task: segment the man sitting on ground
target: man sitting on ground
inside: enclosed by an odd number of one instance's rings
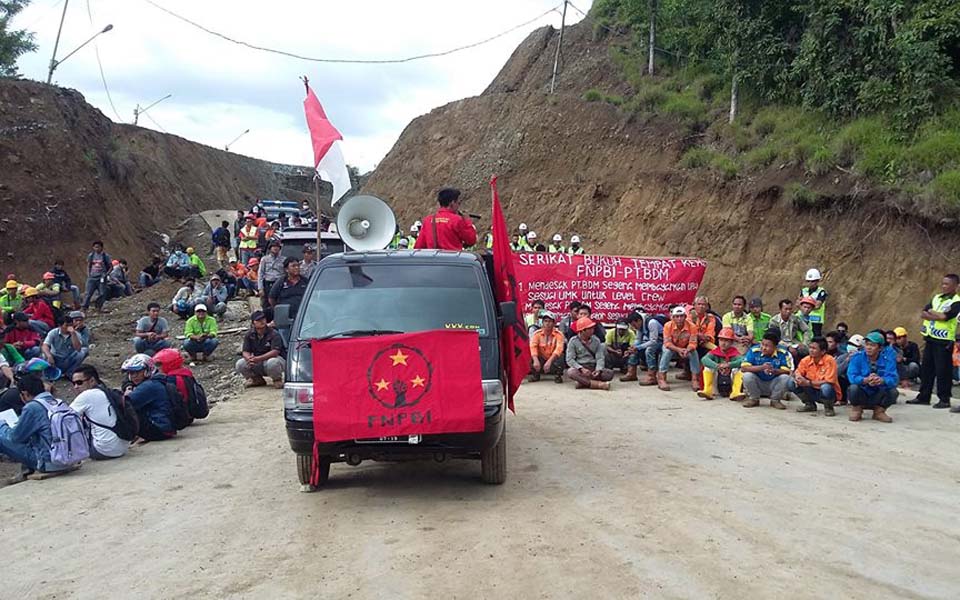
[[[575,324],[577,335],[569,340],[566,349],[567,377],[571,379],[577,383],[577,389],[595,389],[610,390],[610,382],[613,378],[613,372],[605,367],[605,349],[604,345],[594,332],[595,322],[587,316],[578,319]]]
[[[8,426],[6,422],[0,420],[0,454],[21,463],[21,473],[10,482],[22,481],[29,475],[36,471],[43,473],[69,470],[73,465],[64,465],[53,462],[50,452],[53,439],[51,427],[50,413],[61,401],[55,398],[46,390],[44,382],[39,375],[32,373],[18,375],[16,386],[24,405],[17,423],[14,427]]]
[[[160,270],[163,264],[162,258],[154,257],[151,261],[151,263],[143,268],[139,274],[138,278],[138,282],[141,289],[146,289],[160,282]]]
[[[178,281],[185,278],[193,277],[191,274],[192,270],[191,265],[190,258],[178,245],[168,258],[163,271],[166,275]]]
[[[207,314],[207,307],[202,303],[196,305],[194,309],[195,314],[187,320],[184,331],[185,339],[182,347],[192,360],[202,362],[207,360],[219,344],[217,323],[215,319]]]
[[[42,341],[41,335],[36,331],[29,327],[29,318],[24,312],[17,312],[13,314],[14,326],[7,329],[4,335],[4,343],[12,345],[21,355],[24,359],[28,359],[40,356],[41,352],[40,346]]]
[[[135,352],[152,356],[160,350],[170,347],[169,336],[169,326],[167,320],[159,315],[161,308],[158,302],[150,302],[147,307],[148,314],[137,321],[134,342]]]
[[[605,342],[607,354],[607,366],[614,370],[627,368],[627,360],[631,354],[635,351],[633,347],[636,339],[636,334],[631,330],[629,324],[622,319],[617,322],[615,327],[606,333]]]
[[[706,354],[703,359],[703,375],[704,387],[702,391],[698,392],[698,396],[706,400],[712,400],[717,393],[734,401],[741,401],[744,397],[742,393],[742,375],[740,368],[744,358],[735,344],[739,338],[732,328],[724,327],[717,336],[718,346]]]
[[[786,408],[781,402],[787,391],[787,387],[793,367],[793,362],[789,353],[778,347],[779,337],[774,332],[767,332],[763,337],[761,343],[752,347],[741,364],[741,370],[743,374],[743,384],[748,397],[742,406],[749,408],[759,406],[761,397],[769,397],[771,407],[782,410]]]
[[[215,316],[221,316],[225,314],[227,310],[228,291],[227,287],[223,285],[222,278],[216,273],[211,276],[210,280],[201,293],[202,302],[206,304],[210,309],[210,313]]]
[[[117,423],[117,416],[105,392],[97,370],[92,365],[81,365],[74,373],[71,379],[74,391],[79,392],[71,405],[72,410],[85,417],[90,424],[91,438],[91,458],[98,460],[117,458],[125,455],[129,447],[129,442],[120,438],[112,429]]]
[[[207,269],[203,260],[196,253],[194,247],[188,247],[186,250],[189,260],[191,269],[191,275],[196,278],[205,278],[207,275]]]
[[[794,313],[793,302],[787,298],[779,302],[779,313],[771,318],[769,326],[778,328],[780,332],[780,344],[791,353],[795,361],[806,354],[806,340],[810,328],[806,322]]]
[[[893,330],[896,337],[896,344],[899,348],[902,354],[902,361],[898,366],[898,371],[900,378],[900,386],[906,389],[910,389],[911,382],[917,379],[920,373],[920,368],[921,356],[919,347],[915,342],[909,341],[907,329],[901,327],[897,327]]]
[[[878,332],[871,332],[864,338],[864,348],[853,355],[848,366],[847,373],[850,384],[848,390],[850,408],[849,421],[860,421],[864,408],[873,410],[873,419],[886,423],[892,422],[892,418],[886,414],[886,409],[896,403],[898,395],[897,384],[899,380],[895,362],[890,354],[881,352],[884,339]]]
[[[828,344],[824,337],[814,337],[809,344],[809,354],[800,361],[793,378],[788,384],[788,389],[791,394],[798,395],[803,405],[797,408],[797,412],[816,414],[818,401],[824,405],[824,415],[830,417],[835,416],[834,405],[842,396],[842,391],[839,383],[837,365],[835,359],[826,352]]]
[[[54,261],[53,267],[50,271],[55,275],[54,281],[60,286],[62,293],[70,292],[72,296],[73,301],[72,305],[74,309],[80,309],[81,297],[79,287],[73,283],[69,275],[64,268],[64,260],[59,258]]]
[[[731,328],[736,338],[736,345],[741,354],[745,354],[755,342],[754,323],[754,319],[752,315],[746,311],[747,301],[744,296],[739,295],[734,297],[731,311],[723,315],[722,320],[722,328]]]
[[[568,308],[568,312],[561,320],[559,324],[559,329],[567,340],[577,334],[573,329],[573,325],[579,317],[579,309],[582,304],[578,301],[574,300],[569,303]]]
[[[524,321],[527,328],[528,334],[532,335],[540,326],[540,315],[545,309],[545,304],[543,300],[537,299],[532,301],[531,306],[531,311],[524,315]]]
[[[55,325],[55,320],[51,307],[46,301],[41,298],[37,289],[29,286],[24,292],[24,302],[22,310],[29,318],[30,327],[42,335],[44,335],[52,329]]]
[[[265,376],[270,377],[274,388],[282,388],[285,365],[285,356],[284,345],[279,333],[268,325],[264,311],[255,311],[251,316],[252,327],[244,337],[242,351],[242,356],[235,365],[236,372],[246,378],[246,387],[266,386]]]
[[[671,320],[664,326],[663,337],[663,349],[659,364],[658,370],[655,375],[658,387],[661,391],[671,391],[666,379],[671,363],[674,359],[687,360],[692,375],[699,376],[700,370],[699,356],[697,354],[697,329],[687,318],[686,308],[676,305],[671,311]],[[693,391],[699,391],[698,378],[691,377]]]
[[[122,363],[121,370],[129,379],[124,386],[126,401],[130,403],[136,412],[139,420],[138,436],[134,443],[139,444],[151,441],[160,441],[170,439],[176,435],[176,427],[174,426],[172,408],[165,385],[166,378],[163,374],[157,373],[153,360],[144,354],[136,354]]]
[[[56,367],[67,377],[71,377],[75,369],[79,367],[87,357],[89,349],[84,346],[82,338],[74,326],[73,320],[68,318],[61,326],[50,330],[43,342],[41,348],[44,357],[48,363]]]
[[[8,322],[11,315],[15,312],[20,311],[23,303],[23,299],[19,292],[19,283],[15,280],[8,280],[2,293],[0,293],[0,312],[2,312],[2,318],[4,323]]]
[[[635,310],[627,315],[625,320],[633,336],[633,341],[626,352],[626,360],[627,370],[624,376],[620,377],[620,382],[627,382],[638,381],[637,371],[644,359],[644,354],[637,348],[644,342],[644,319],[643,315]],[[642,310],[641,307],[636,310]]]
[[[532,360],[530,382],[540,381],[541,374],[553,374],[556,383],[563,383],[562,377],[564,369],[564,353],[565,337],[555,328],[555,319],[554,314],[545,310],[540,310],[539,317],[542,326],[531,334],[529,343]]]
[[[748,309],[753,324],[754,340],[750,347],[761,342],[763,336],[769,327],[769,324],[772,317],[770,314],[763,311],[763,301],[760,297],[755,297],[750,300]]]
[[[43,281],[36,286],[40,296],[58,310],[62,308],[62,288],[60,284],[56,282],[56,275],[52,272],[47,272],[43,274]]]
[[[171,311],[178,315],[182,319],[187,319],[192,316],[196,302],[195,298],[196,290],[196,284],[194,279],[190,278],[185,281],[185,285],[181,287],[171,301]]]

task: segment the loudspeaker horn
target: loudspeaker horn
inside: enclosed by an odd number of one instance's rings
[[[344,202],[339,211],[337,218],[337,229],[341,238],[349,248],[356,251],[377,250],[386,248],[394,236],[396,229],[396,220],[393,212],[384,201],[376,197],[368,195],[358,195],[350,198]]]

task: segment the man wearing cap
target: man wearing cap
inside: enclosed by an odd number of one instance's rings
[[[254,256],[250,258],[245,268],[245,273],[241,276],[239,281],[242,286],[250,292],[258,295],[259,289],[258,278],[258,274],[260,259]]]
[[[316,252],[315,247],[310,244],[304,245],[303,254],[303,258],[300,262],[300,273],[303,278],[307,280],[311,278],[317,267]]]
[[[897,385],[899,379],[893,355],[881,351],[885,340],[879,332],[871,332],[865,337],[863,349],[855,353],[851,359],[847,371],[850,384],[848,388],[848,401],[850,405],[849,421],[860,421],[864,408],[873,410],[873,419],[887,423],[892,422],[892,418],[886,414],[886,409],[896,403],[898,394]]]
[[[415,247],[422,225],[421,221],[417,220],[410,228],[410,234],[405,238],[407,242],[408,247],[411,248]]]
[[[530,382],[540,381],[541,374],[552,374],[556,383],[562,383],[563,372],[565,367],[564,360],[564,351],[565,341],[564,337],[556,328],[555,316],[549,311],[541,310],[538,317],[542,326],[531,334],[529,343],[532,360]]]
[[[269,300],[270,290],[275,282],[284,278],[284,257],[280,255],[281,245],[279,241],[273,240],[268,243],[268,252],[260,261],[258,269],[258,279],[260,283],[261,306],[265,311],[269,306]]]
[[[170,347],[169,336],[169,326],[167,320],[160,316],[160,303],[152,302],[147,305],[148,314],[137,321],[134,342],[135,353],[146,354],[151,357],[160,350]]]
[[[568,341],[566,351],[567,377],[576,382],[576,389],[595,389],[610,390],[610,382],[613,378],[613,371],[605,368],[605,346],[594,332],[595,322],[589,317],[584,316],[579,318],[575,323],[576,335]]]
[[[814,301],[808,316],[808,321],[812,330],[812,336],[820,337],[823,333],[823,326],[825,322],[825,304],[829,295],[827,291],[819,286],[822,277],[820,272],[817,268],[812,268],[807,271],[805,276],[806,286],[802,288],[798,297],[798,303],[802,306],[804,298]]]
[[[605,339],[606,353],[606,363],[609,368],[627,370],[627,359],[630,354],[636,340],[636,336],[625,319],[620,319],[612,329],[606,333]]]
[[[266,386],[265,376],[270,377],[274,388],[282,388],[285,365],[285,355],[283,342],[280,335],[272,328],[268,326],[266,316],[263,311],[255,311],[251,316],[251,328],[243,339],[242,356],[235,365],[235,371],[246,379],[246,387]]]
[[[531,247],[528,241],[528,227],[525,223],[521,223],[518,228],[519,233],[515,241],[512,245],[512,249],[515,251],[530,251]]]
[[[238,235],[239,253],[239,260],[247,265],[252,257],[253,257],[257,247],[258,237],[258,229],[255,223],[256,217],[254,214],[247,214],[244,218],[244,224],[240,230]]]
[[[59,369],[65,376],[70,377],[75,369],[88,357],[89,348],[85,347],[80,333],[76,330],[73,320],[68,318],[61,326],[50,330],[47,334],[41,346],[42,353],[46,361]]]
[[[737,337],[733,329],[728,327],[721,329],[717,336],[717,346],[709,351],[703,358],[703,389],[697,395],[705,400],[712,400],[717,393],[734,401],[743,400],[742,387],[742,375],[739,369],[744,357],[735,345]]]
[[[573,235],[571,238],[571,245],[567,249],[567,254],[585,254],[584,249],[580,246],[581,240],[578,235]]]
[[[24,292],[24,302],[22,310],[30,319],[30,327],[42,335],[44,335],[52,329],[55,325],[55,321],[52,309],[41,297],[38,290],[32,287],[28,287]]]
[[[308,284],[307,279],[301,276],[299,261],[294,257],[288,257],[283,260],[284,276],[271,287],[269,297],[269,308],[266,312],[268,317],[272,319],[272,309],[279,305],[288,305],[291,319],[296,316],[305,295]]]
[[[453,188],[444,188],[438,192],[438,203],[439,207],[436,213],[424,217],[422,227],[414,245],[414,249],[436,249],[458,251],[476,244],[477,238],[477,230],[469,218],[460,214],[461,200],[461,192]]]
[[[555,234],[552,239],[552,241],[547,250],[551,253],[566,253],[566,248],[563,244],[563,238],[561,234]]]
[[[782,410],[786,408],[781,402],[786,393],[794,363],[790,354],[778,346],[779,336],[774,332],[766,332],[763,337],[760,344],[751,347],[741,364],[743,375],[743,386],[746,391],[747,399],[743,405],[746,409],[759,406],[761,397],[769,397],[771,407]]]
[[[906,389],[910,389],[911,382],[919,377],[921,358],[919,347],[915,342],[909,341],[907,330],[903,327],[896,327],[893,331],[896,338],[895,344],[900,350],[902,360],[898,363],[898,370],[900,378],[900,386]]]
[[[40,346],[42,341],[42,336],[36,331],[29,326],[29,318],[24,312],[15,312],[12,317],[14,326],[6,329],[3,340],[4,344],[12,345],[23,358],[28,359],[40,356],[41,352]]]
[[[749,315],[753,323],[753,333],[754,344],[760,343],[764,334],[767,330],[772,317],[770,314],[763,311],[763,303],[762,299],[758,297],[753,297],[748,304]]]
[[[47,271],[43,275],[43,280],[36,287],[41,297],[49,301],[54,308],[59,309],[62,307],[62,288],[60,284],[56,282],[56,275],[52,272]]]
[[[534,252],[538,252],[545,251],[545,247],[537,242],[538,237],[535,231],[530,231],[527,236],[527,240],[529,247],[529,251]]]
[[[837,363],[833,357],[827,353],[827,342],[824,337],[813,337],[809,344],[809,354],[800,361],[792,379],[788,383],[789,393],[799,397],[794,399],[802,400],[803,405],[798,408],[796,412],[816,414],[818,401],[824,405],[824,415],[830,417],[835,416],[834,406],[837,401],[842,398],[842,391],[839,383]]]
[[[935,295],[925,307],[921,314],[923,321],[921,328],[924,343],[924,347],[920,373],[921,382],[920,391],[915,399],[906,401],[909,404],[930,404],[935,383],[939,401],[933,408],[950,408],[952,385],[952,353],[957,331],[957,318],[960,313],[960,297],[957,293],[960,277],[955,274],[946,274],[941,281],[941,294]]]
[[[5,288],[0,295],[0,311],[2,311],[2,319],[4,323],[8,322],[11,314],[20,310],[23,303],[23,297],[18,293],[19,285],[17,281],[11,279],[6,282]]]
[[[189,257],[190,267],[192,271],[192,275],[196,278],[204,278],[207,274],[207,270],[204,261],[195,252],[194,247],[189,247],[185,250],[188,257]]]
[[[656,377],[658,388],[664,391],[671,391],[666,379],[671,362],[676,358],[689,361],[689,367],[692,375],[699,376],[700,370],[700,364],[697,352],[697,327],[687,319],[687,313],[685,307],[677,306],[671,310],[671,319],[664,327],[663,337],[664,341],[663,348]],[[698,377],[691,377],[693,392],[699,391]]]
[[[228,292],[227,287],[223,285],[222,278],[216,273],[211,276],[210,280],[201,293],[202,300],[209,308],[209,312],[216,317],[224,315],[227,309]]]
[[[219,344],[217,323],[215,319],[207,314],[207,306],[201,303],[196,305],[194,309],[195,314],[187,320],[184,330],[185,339],[182,346],[183,350],[195,361],[206,361]]]

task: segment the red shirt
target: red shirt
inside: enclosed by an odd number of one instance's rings
[[[39,300],[31,303],[23,308],[23,312],[28,315],[31,319],[43,322],[51,328],[56,326],[52,310],[48,304],[43,300]]]
[[[474,245],[477,240],[477,232],[469,218],[465,217],[450,209],[442,207],[433,215],[425,216],[414,249],[438,249],[459,251],[466,247]],[[434,241],[434,219],[436,223],[436,235],[438,239]]]
[[[22,329],[15,327],[11,327],[4,336],[3,341],[7,344],[12,344],[19,342],[23,342],[23,349],[27,349],[39,346],[40,342],[40,334],[29,328]]]

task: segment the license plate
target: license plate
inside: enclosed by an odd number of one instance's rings
[[[419,444],[421,440],[421,435],[410,435],[408,436],[386,436],[377,438],[363,439],[356,439],[355,443],[366,444],[393,443],[407,443],[412,445]]]

